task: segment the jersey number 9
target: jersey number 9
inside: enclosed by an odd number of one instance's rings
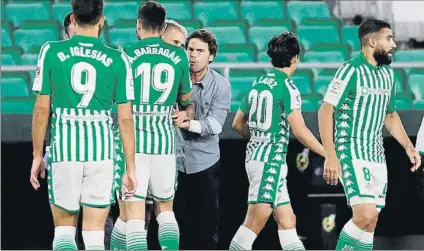
[[[94,92],[96,88],[96,69],[91,64],[84,62],[78,62],[72,67],[71,72],[71,84],[74,91],[80,94],[84,94],[80,102],[77,107],[80,108],[86,108],[89,104],[93,96]],[[82,79],[84,78],[84,85]]]

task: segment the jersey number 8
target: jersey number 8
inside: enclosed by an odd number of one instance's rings
[[[78,62],[72,67],[71,72],[71,84],[74,91],[80,94],[84,94],[80,102],[77,107],[80,108],[86,108],[89,104],[92,98],[96,88],[96,69],[91,64],[84,62]],[[82,81],[83,76],[85,80],[83,85]]]
[[[259,93],[255,88],[249,92],[249,101],[250,105],[249,116],[249,128],[256,128],[262,131],[268,130],[271,126],[272,118],[272,114],[273,98],[272,93],[268,90],[264,90]],[[265,107],[265,111],[263,110]]]

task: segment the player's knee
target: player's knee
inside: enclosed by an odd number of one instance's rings
[[[272,211],[270,205],[266,204],[258,204],[254,205],[249,205],[249,207],[246,218],[243,225],[247,227],[256,233],[259,233],[265,225]]]
[[[357,209],[360,209],[354,211],[354,215],[353,219],[355,223],[360,226],[363,226],[367,228],[372,224],[376,223],[378,217],[378,213],[375,207],[375,206],[364,205]]]
[[[279,230],[284,229],[292,229],[296,227],[296,217],[294,213],[291,213],[278,218],[276,220],[278,227]]]
[[[156,201],[154,202],[155,206],[155,212],[156,216],[163,212],[168,211],[173,211],[173,200],[169,200],[165,201]]]

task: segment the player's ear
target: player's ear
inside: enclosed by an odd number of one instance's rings
[[[103,16],[102,16],[99,21],[98,23],[101,29],[104,25],[105,21],[105,17]]]
[[[292,58],[291,63],[292,64],[297,64],[299,60],[298,57],[298,55],[296,55]]]
[[[142,27],[141,23],[139,19],[137,19],[137,23],[136,26],[137,30],[141,30]]]
[[[210,62],[212,62],[214,59],[214,55],[210,54],[208,60]]]
[[[71,24],[73,24],[76,28],[77,24],[76,17],[74,14],[71,14],[70,18]]]
[[[376,48],[377,46],[377,40],[375,36],[370,36],[369,40],[368,38],[368,43],[371,48]]]

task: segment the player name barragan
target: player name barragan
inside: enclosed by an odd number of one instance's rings
[[[139,57],[145,54],[151,54],[162,55],[170,59],[177,65],[181,60],[181,59],[178,55],[174,55],[177,53],[174,51],[171,52],[171,54],[169,49],[159,48],[146,47],[146,48],[135,49],[134,51],[135,57],[133,58],[134,60]]]

